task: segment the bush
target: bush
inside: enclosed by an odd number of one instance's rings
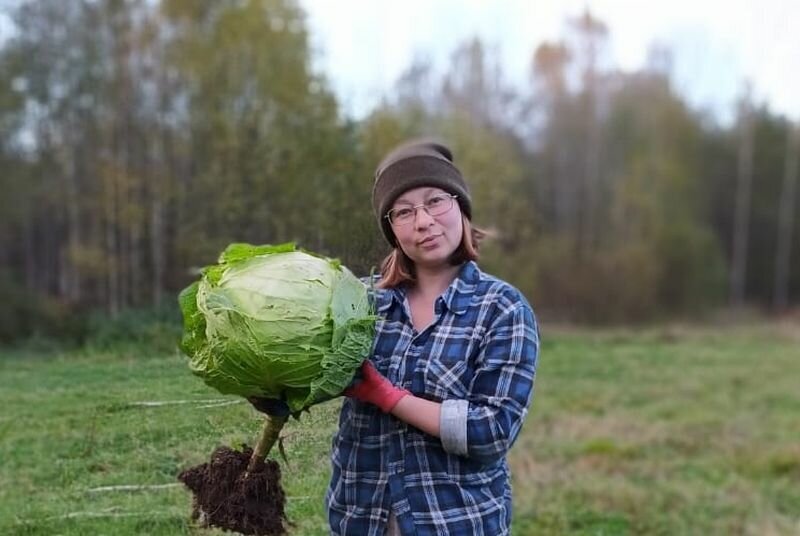
[[[164,306],[157,308],[127,309],[112,317],[106,313],[97,311],[88,315],[84,340],[84,345],[95,349],[105,350],[124,345],[145,346],[159,352],[169,352],[176,349],[182,332],[180,314],[176,304],[172,306]]]
[[[14,343],[34,337],[39,339],[46,338],[73,340],[79,339],[84,329],[82,316],[66,303],[44,295],[29,291],[22,283],[14,278],[7,272],[0,271],[0,339],[0,343],[7,344]]]
[[[657,294],[662,273],[661,268],[650,247],[644,244],[631,243],[586,253],[579,259],[575,254],[574,246],[567,241],[553,239],[540,241],[536,248],[537,254],[531,264],[535,264],[535,281],[530,295],[535,302],[536,307],[550,317],[570,321],[597,324],[608,324],[624,322],[641,322],[653,319],[660,310]]]
[[[715,237],[709,230],[690,225],[672,224],[663,228],[655,240],[655,250],[663,268],[663,275],[660,282],[658,300],[668,312],[691,313],[701,312],[722,304],[725,298],[727,275],[722,251]]]
[[[45,347],[86,345],[96,349],[107,349],[123,344],[143,345],[158,351],[171,351],[176,349],[181,333],[181,321],[177,303],[164,307],[126,310],[113,317],[103,310],[81,310],[57,299],[30,291],[22,284],[6,272],[0,272],[0,344],[32,347]]]

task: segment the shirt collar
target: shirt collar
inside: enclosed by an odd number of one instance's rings
[[[395,301],[402,306],[403,298],[399,291],[401,289],[395,288],[390,288],[388,289],[376,289],[378,299],[377,300],[377,311],[380,313],[385,313],[392,305]]]
[[[474,292],[480,277],[480,271],[477,265],[474,261],[467,261],[461,268],[457,276],[447,289],[442,296],[442,301],[447,308],[454,313],[460,315],[466,312],[469,305],[471,296]]]
[[[441,296],[442,303],[452,312],[459,315],[463,314],[469,306],[470,298],[474,291],[480,278],[480,270],[474,261],[469,261],[463,264],[456,277]],[[406,296],[406,289],[401,286],[383,290],[378,301],[377,311],[381,313],[386,312],[395,302],[402,307]]]

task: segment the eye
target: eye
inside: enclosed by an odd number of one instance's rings
[[[403,219],[409,217],[413,212],[412,208],[396,208],[398,209],[393,209],[392,214],[393,219]]]
[[[427,206],[431,208],[435,208],[440,206],[445,203],[446,197],[442,195],[437,195],[430,198],[426,203]]]

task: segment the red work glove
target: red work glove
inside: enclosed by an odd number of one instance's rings
[[[370,361],[365,361],[361,366],[361,370],[363,379],[344,391],[345,395],[363,402],[371,403],[377,406],[384,412],[389,413],[403,397],[411,393],[407,390],[396,387],[377,371]]]

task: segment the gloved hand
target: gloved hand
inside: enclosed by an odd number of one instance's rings
[[[361,366],[362,379],[344,391],[345,396],[376,405],[384,412],[389,413],[404,396],[411,394],[409,391],[396,387],[377,371],[370,361],[365,361]]]
[[[282,400],[273,398],[259,397],[247,397],[248,402],[250,402],[256,410],[271,416],[284,417],[288,417],[290,413],[290,410],[287,404]]]

